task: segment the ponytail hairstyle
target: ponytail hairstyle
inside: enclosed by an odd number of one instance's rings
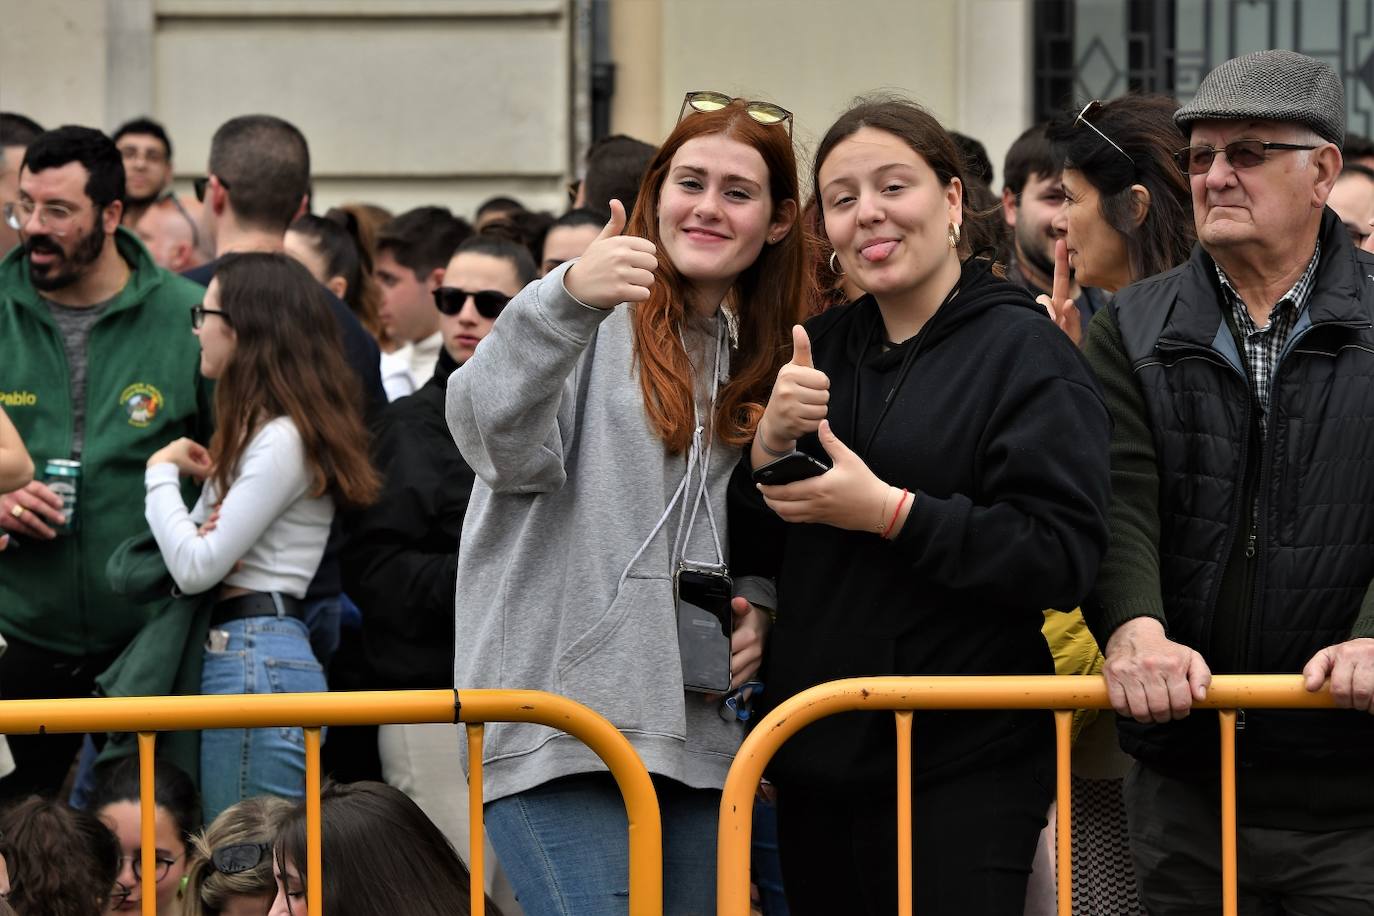
[[[818,205],[823,210],[819,230],[824,234],[824,200],[820,193],[819,174],[823,162],[839,143],[866,127],[883,131],[905,142],[934,172],[943,187],[958,178],[961,186],[961,235],[956,249],[961,260],[986,249],[1000,251],[1004,243],[1005,226],[999,205],[980,209],[970,194],[966,159],[950,134],[935,117],[915,102],[897,97],[862,97],[834,123],[824,136],[814,157],[812,180]]]
[[[211,478],[220,494],[227,492],[249,441],[261,425],[279,416],[290,417],[301,437],[314,498],[328,494],[345,510],[370,505],[380,492],[380,480],[368,457],[369,436],[361,415],[359,384],[344,358],[341,335],[327,292],[298,261],[279,253],[242,253],[226,255],[215,270],[221,306],[236,337],[235,350],[215,388],[216,427],[209,449],[215,464]]]
[[[326,279],[338,277],[343,279],[345,287],[341,297],[369,333],[378,340],[383,333],[379,315],[382,294],[373,277],[373,262],[360,237],[358,219],[348,210],[332,209],[324,217],[308,214],[301,216],[290,226],[290,230],[306,238],[324,263]]]
[[[746,113],[744,102],[737,100],[714,112],[691,112],[679,122],[655,154],[644,175],[627,232],[653,242],[658,247],[658,266],[648,300],[632,306],[634,349],[643,401],[650,424],[670,452],[678,454],[689,449],[696,424],[691,364],[680,337],[687,300],[688,284],[668,258],[658,228],[658,212],[662,189],[675,154],[688,140],[719,133],[757,150],[767,168],[769,190],[774,214],[788,200],[800,211],[801,202],[794,149],[788,130],[781,124],[763,125]],[[791,355],[791,327],[802,319],[807,305],[808,266],[804,251],[804,230],[798,217],[777,244],[765,244],[757,259],[739,275],[725,302],[738,319],[738,347],[731,360],[730,379],[718,397],[713,427],[722,443],[743,447],[751,441],[778,371]]]

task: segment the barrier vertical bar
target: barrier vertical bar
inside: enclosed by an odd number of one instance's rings
[[[1235,736],[1236,710],[1220,710],[1219,717],[1221,737],[1221,819],[1223,916],[1238,916],[1238,880],[1237,865],[1235,755]]]
[[[470,855],[469,868],[471,879],[471,911],[474,916],[485,916],[484,818],[483,803],[483,772],[482,768],[484,728],[483,723],[471,723],[466,725],[468,744],[469,776],[469,845]]]
[[[157,916],[156,864],[155,755],[156,733],[140,731],[137,736],[140,780],[140,860],[139,864],[142,902],[141,909],[142,916]]]
[[[898,903],[900,916],[911,916],[913,904],[913,845],[912,752],[912,737],[913,715],[911,711],[896,711],[895,715],[897,732],[897,845]]]
[[[304,727],[306,757],[306,783],[305,787],[307,842],[307,909],[310,914],[323,914],[322,893],[322,853],[320,727]]]
[[[1057,874],[1058,916],[1072,916],[1072,871],[1071,730],[1073,710],[1055,710],[1057,791],[1056,796],[1056,868]]]

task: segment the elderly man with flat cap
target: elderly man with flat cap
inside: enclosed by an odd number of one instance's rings
[[[1189,711],[1216,673],[1302,673],[1308,691],[1330,686],[1340,711],[1241,710],[1237,730],[1240,912],[1248,914],[1374,914],[1374,692],[1374,256],[1358,250],[1326,200],[1339,173],[1346,112],[1341,80],[1325,63],[1288,51],[1264,51],[1228,61],[1210,73],[1174,118],[1189,140],[1176,161],[1191,183],[1198,244],[1187,264],[1129,286],[1090,325],[1086,349],[1113,412],[1111,542],[1087,616],[1106,654],[1105,676],[1119,720],[1122,747],[1137,759],[1123,789],[1143,902],[1151,916],[1220,913],[1219,734],[1215,714]]]

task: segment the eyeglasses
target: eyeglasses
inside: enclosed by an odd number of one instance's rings
[[[433,293],[436,306],[441,313],[451,316],[458,315],[469,298],[473,299],[477,311],[484,319],[495,320],[512,298],[498,291],[469,291],[452,287],[438,287]]]
[[[174,864],[186,854],[173,857],[169,857],[165,854],[160,855],[155,858],[155,869],[154,880],[160,882],[165,878]],[[131,863],[132,873],[136,881],[142,880],[142,868],[141,853],[137,852],[131,855],[120,856],[118,860],[119,867],[121,871],[125,862]],[[131,893],[131,889],[124,889],[123,885],[117,882],[114,894],[126,896]]]
[[[163,151],[155,149],[141,149],[135,146],[118,147],[123,161],[135,161],[142,159],[153,165],[162,165],[168,161],[168,157]]]
[[[196,198],[199,202],[204,203],[206,191],[211,176],[207,175],[193,179],[193,187]],[[227,191],[232,189],[230,184],[220,176],[212,176],[217,178],[219,185]]]
[[[198,304],[191,307],[191,325],[194,330],[200,330],[204,325],[206,315],[218,315],[227,324],[231,323],[228,314],[221,310],[207,309],[202,304]]]
[[[45,204],[37,207],[32,201],[21,200],[17,202],[6,202],[3,207],[3,214],[6,225],[16,231],[21,231],[37,211],[39,224],[55,237],[66,236],[78,211],[59,204]]]
[[[680,123],[689,106],[695,112],[707,113],[721,110],[736,101],[744,101],[746,113],[758,123],[768,125],[786,123],[790,138],[792,134],[793,120],[793,113],[774,104],[761,101],[738,99],[720,92],[699,90],[686,92],[677,119]]]
[[[272,847],[271,843],[252,843],[227,846],[215,849],[211,854],[211,863],[217,872],[228,875],[237,874],[254,868],[266,858],[270,857]]]
[[[183,205],[174,191],[168,189],[159,196],[157,202],[170,201],[174,207],[185,220],[190,227],[192,239],[192,248],[199,249],[199,233],[196,221]]]
[[[1189,146],[1179,150],[1174,154],[1175,162],[1182,173],[1192,175],[1200,175],[1209,172],[1217,153],[1223,153],[1232,169],[1238,170],[1256,167],[1266,161],[1270,150],[1313,150],[1318,146],[1264,141],[1256,139],[1240,139],[1227,144],[1219,149],[1206,145]]]
[[[1074,122],[1075,127],[1086,126],[1125,157],[1134,167],[1135,163],[1131,156],[1119,145],[1088,120],[1100,111],[1103,103],[1099,100],[1093,100],[1088,103],[1077,116]]]

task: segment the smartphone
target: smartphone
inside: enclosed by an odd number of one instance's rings
[[[753,470],[752,477],[755,482],[766,485],[782,485],[814,477],[829,471],[830,466],[807,454],[794,450],[789,454]]]
[[[679,567],[676,584],[678,640],[685,688],[692,691],[716,693],[726,693],[730,684],[732,580],[721,567],[696,566],[685,562]]]

